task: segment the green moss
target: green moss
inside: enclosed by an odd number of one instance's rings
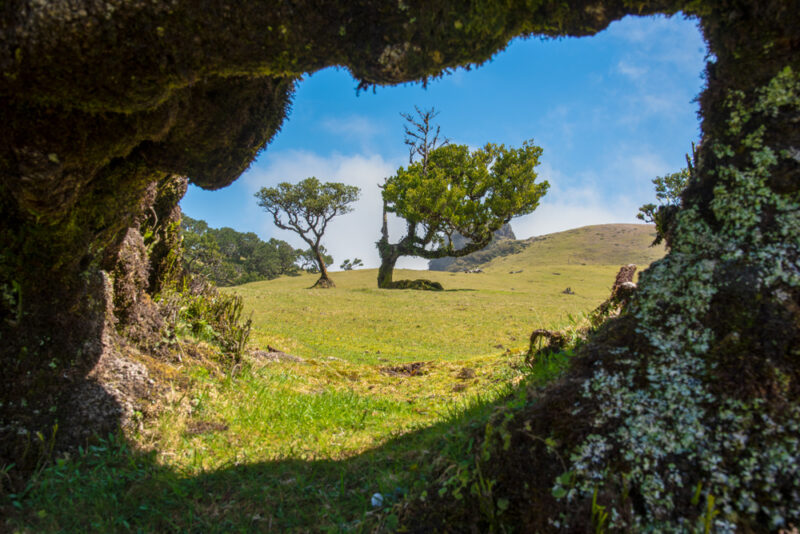
[[[425,290],[442,291],[443,287],[440,283],[424,279],[418,279],[414,280],[403,280],[393,281],[388,285],[382,288],[385,289],[404,289]]]

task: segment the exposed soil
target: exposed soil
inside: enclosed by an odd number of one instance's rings
[[[415,362],[397,366],[387,367],[383,367],[379,369],[379,372],[391,376],[418,376],[427,374],[427,370],[424,369],[431,366],[431,362]]]
[[[190,436],[204,434],[208,433],[225,431],[229,428],[227,424],[220,422],[201,420],[194,420],[187,423],[185,434]]]

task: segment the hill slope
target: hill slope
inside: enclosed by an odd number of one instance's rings
[[[494,233],[491,242],[483,249],[459,258],[451,257],[444,257],[428,261],[428,269],[432,271],[444,271],[457,272],[472,269],[481,264],[486,263],[495,257],[515,253],[525,246],[523,242],[517,239],[510,224],[506,224]],[[459,234],[452,236],[455,249],[461,249],[467,244],[467,240]]]
[[[650,247],[655,237],[655,229],[654,225],[634,224],[606,224],[588,226],[518,241],[525,246],[520,252],[495,257],[489,261],[478,266],[484,270],[510,271],[523,269],[527,266],[562,265],[621,265],[633,263],[643,268],[666,254],[663,245]]]

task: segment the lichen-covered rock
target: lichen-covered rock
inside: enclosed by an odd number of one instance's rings
[[[800,526],[800,281],[800,132],[797,122],[800,117],[800,2],[704,2],[695,4],[712,56],[707,68],[708,86],[702,95],[703,139],[692,164],[690,184],[683,197],[683,209],[673,214],[667,237],[669,253],[641,274],[639,285],[622,314],[600,326],[580,349],[573,369],[564,379],[544,392],[534,392],[530,406],[498,415],[478,446],[492,462],[477,458],[481,480],[491,480],[491,499],[505,499],[504,516],[478,513],[488,508],[480,491],[466,499],[463,508],[451,501],[419,506],[411,522],[439,529],[444,515],[454,525],[484,524],[495,528],[504,521],[525,531],[714,532],[771,532]],[[436,506],[459,513],[438,514]]]

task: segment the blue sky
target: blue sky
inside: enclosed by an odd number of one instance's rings
[[[415,105],[425,108],[435,107],[440,113],[436,119],[451,142],[476,147],[491,141],[517,147],[531,137],[544,151],[537,173],[552,185],[535,213],[511,221],[518,239],[593,224],[634,221],[638,206],[655,199],[651,179],[685,167],[685,155],[699,138],[696,97],[702,89],[706,48],[694,21],[678,17],[625,18],[593,38],[545,40],[515,40],[489,63],[470,71],[461,69],[427,85],[409,84],[355,94],[356,83],[346,69],[325,69],[299,82],[292,109],[281,131],[239,180],[223,190],[208,192],[192,186],[180,204],[188,216],[205,219],[212,227],[229,226],[240,231],[254,231],[264,239],[275,237],[306,248],[294,234],[275,228],[252,196],[258,189],[284,181],[297,182],[309,176],[358,185],[363,192],[354,212],[333,221],[323,241],[338,264],[346,258],[360,257],[368,267],[377,266],[378,258],[374,244],[379,236],[381,205],[378,184],[408,160],[400,112],[410,113]],[[399,266],[424,269],[425,261],[405,258]],[[391,233],[399,239],[400,222],[395,221]]]

